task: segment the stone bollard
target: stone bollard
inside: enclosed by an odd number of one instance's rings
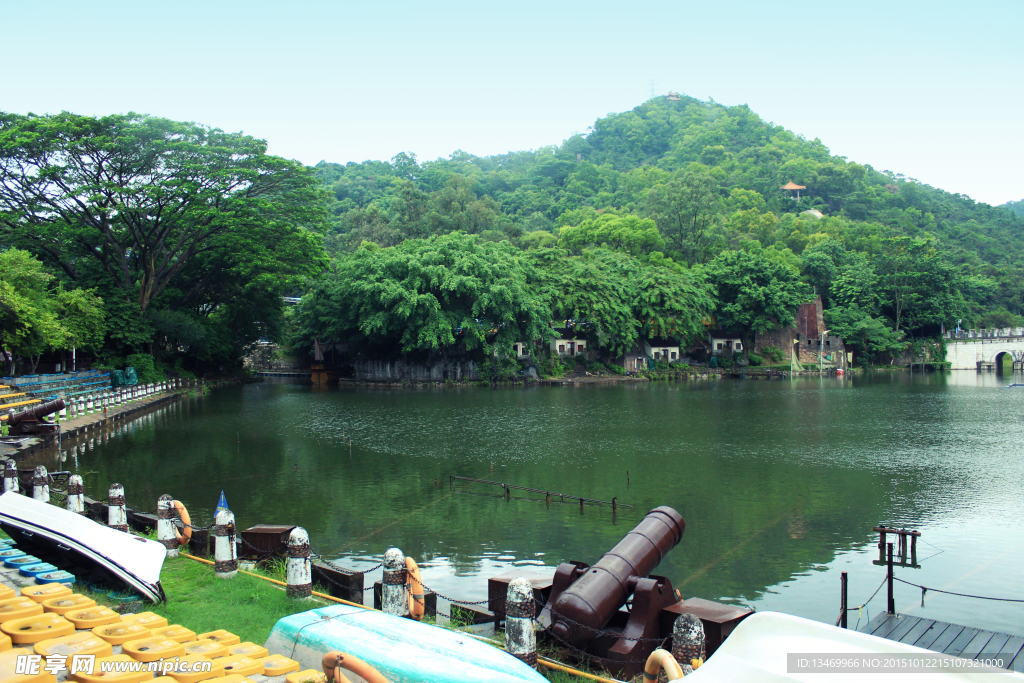
[[[116,406],[120,405],[120,390],[118,390],[114,392],[113,397],[113,404],[116,408]]]
[[[58,414],[58,422],[67,422],[67,410],[66,406],[61,408]]]
[[[508,652],[537,670],[537,645],[533,622],[535,611],[533,589],[530,581],[523,577],[517,577],[510,582],[507,590],[506,607],[506,647]]]
[[[703,625],[700,619],[692,614],[683,614],[678,617],[674,623],[672,641],[672,654],[686,675],[693,672],[691,662],[695,659],[705,660],[705,635]]]
[[[310,548],[309,537],[305,529],[301,527],[295,527],[290,533],[288,543],[288,555],[286,571],[287,581],[287,593],[290,597],[301,598],[310,597],[312,593]]]
[[[229,510],[219,510],[215,516],[215,524],[213,529],[214,545],[214,570],[216,578],[229,579],[237,575],[237,551],[235,535],[235,519],[233,513]]]
[[[50,503],[50,495],[48,481],[48,474],[45,466],[39,465],[34,469],[33,484],[33,499],[46,503]]]
[[[118,483],[114,483],[109,487],[107,504],[108,508],[108,527],[127,533],[128,529],[124,487]]]
[[[386,551],[384,558],[384,566],[382,586],[382,602],[383,612],[397,616],[407,616],[409,612],[406,589],[407,573],[404,555],[400,549],[392,548]]]
[[[159,497],[157,504],[157,531],[158,541],[166,548],[166,557],[177,557],[179,553],[179,544],[177,540],[177,534],[173,520],[175,516],[173,497],[168,494],[164,494]]]
[[[75,474],[70,476],[68,482],[66,509],[82,515],[86,514],[84,502],[84,482],[80,475]]]
[[[16,462],[13,460],[7,460],[3,477],[5,493],[11,491],[18,492],[19,490],[18,472]]]
[[[88,394],[86,400],[86,410],[87,414],[92,414],[94,411],[94,400],[92,394]]]

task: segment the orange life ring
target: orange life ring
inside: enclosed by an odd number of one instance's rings
[[[368,663],[352,655],[337,651],[330,651],[322,658],[322,667],[328,682],[343,683],[349,680],[339,671],[344,668],[359,676],[369,683],[390,683],[387,679]]]
[[[179,500],[173,500],[172,505],[178,516],[184,526],[183,533],[178,531],[176,524],[174,528],[179,545],[186,545],[190,541],[192,534],[192,530],[190,516],[184,505]]]
[[[421,620],[425,612],[424,589],[417,563],[409,556],[405,557],[407,573],[407,580],[409,611],[411,617],[417,621]]]

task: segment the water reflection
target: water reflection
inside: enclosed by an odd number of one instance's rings
[[[525,564],[547,572],[566,559],[594,561],[653,507],[668,504],[681,511],[688,525],[682,542],[657,569],[685,593],[833,621],[838,607],[839,571],[850,571],[852,604],[867,598],[885,573],[870,563],[877,552],[872,528],[880,523],[922,530],[921,570],[900,570],[909,581],[960,592],[1021,597],[1024,550],[1020,421],[1014,420],[1024,389],[1005,389],[1005,375],[960,373],[891,373],[774,381],[729,381],[531,389],[328,389],[272,382],[220,390],[208,397],[185,399],[86,439],[66,443],[68,465],[84,474],[87,494],[101,499],[112,481],[124,483],[129,503],[151,510],[162,492],[183,500],[200,524],[209,517],[223,488],[242,528],[259,523],[298,523],[309,529],[315,548],[356,569],[375,566],[391,544],[421,561],[425,583],[442,593],[473,599],[485,598],[485,577]],[[930,595],[923,610],[914,588],[897,589],[898,607],[937,619],[1020,632],[1020,606]],[[449,473],[635,505],[633,511],[555,503],[521,491],[507,499],[489,487],[471,484],[448,489]]]

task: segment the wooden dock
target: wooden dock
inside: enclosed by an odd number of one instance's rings
[[[1024,637],[988,631],[909,615],[883,613],[872,619],[862,632],[937,652],[969,659],[978,659],[982,653],[988,658],[1000,653],[1004,659],[1004,667],[1012,671],[1024,673]]]

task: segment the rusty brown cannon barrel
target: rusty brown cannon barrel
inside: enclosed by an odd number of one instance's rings
[[[607,624],[633,591],[638,580],[647,576],[660,562],[666,554],[680,542],[685,529],[685,522],[677,510],[664,506],[653,510],[615,546],[556,598],[551,607],[553,634],[562,640],[574,644],[590,640]]]
[[[49,414],[57,412],[65,407],[65,402],[61,399],[44,403],[15,412],[8,418],[8,424],[11,425],[17,424],[25,420],[38,420]]]

